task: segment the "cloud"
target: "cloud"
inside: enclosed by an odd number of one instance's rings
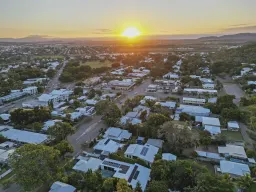
[[[233,33],[256,33],[256,25],[251,25],[253,26],[241,26],[235,27],[235,26],[223,29],[222,32]]]
[[[242,24],[238,24],[230,25],[230,27],[241,27],[251,25],[248,23],[244,23]]]
[[[92,31],[92,34],[113,34],[114,31],[112,29],[102,28],[98,28],[100,29],[96,29]]]

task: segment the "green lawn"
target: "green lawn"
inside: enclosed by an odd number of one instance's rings
[[[248,192],[255,192],[256,190],[256,184],[254,184],[249,188]]]
[[[227,140],[232,141],[242,141],[243,139],[243,138],[240,132],[239,131],[235,132],[237,131],[222,131],[222,133],[221,134],[226,136],[227,138]]]
[[[84,65],[88,65],[92,67],[93,68],[107,67],[111,67],[111,66],[113,62],[106,60],[105,62],[95,61],[89,61],[81,64]]]

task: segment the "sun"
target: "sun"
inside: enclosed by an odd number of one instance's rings
[[[122,34],[122,36],[130,38],[133,38],[138,36],[142,33],[135,27],[129,27],[127,28],[126,28]]]

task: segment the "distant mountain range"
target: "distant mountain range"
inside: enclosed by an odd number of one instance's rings
[[[225,35],[221,36],[217,36],[197,35],[165,35],[145,36],[140,38],[143,40],[179,40],[194,39],[204,41],[212,41],[216,40],[218,41],[231,40],[235,40],[252,41],[250,40],[256,41],[256,33],[238,33],[240,34]],[[110,40],[112,41],[116,40],[120,40],[120,37],[108,37],[88,38],[59,38],[47,36],[33,35],[32,36],[28,36],[23,38],[0,38],[0,42],[5,42],[16,43],[14,42],[21,43],[25,43],[46,42],[60,42],[79,41],[106,41]]]

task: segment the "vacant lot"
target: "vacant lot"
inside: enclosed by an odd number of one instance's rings
[[[226,136],[228,141],[243,141],[243,138],[240,132],[239,131],[235,132],[237,131],[222,131],[222,133],[221,134]]]
[[[113,62],[106,60],[105,62],[95,61],[89,61],[81,64],[84,65],[88,65],[92,67],[90,68],[94,68],[107,67],[111,67],[111,65]]]

